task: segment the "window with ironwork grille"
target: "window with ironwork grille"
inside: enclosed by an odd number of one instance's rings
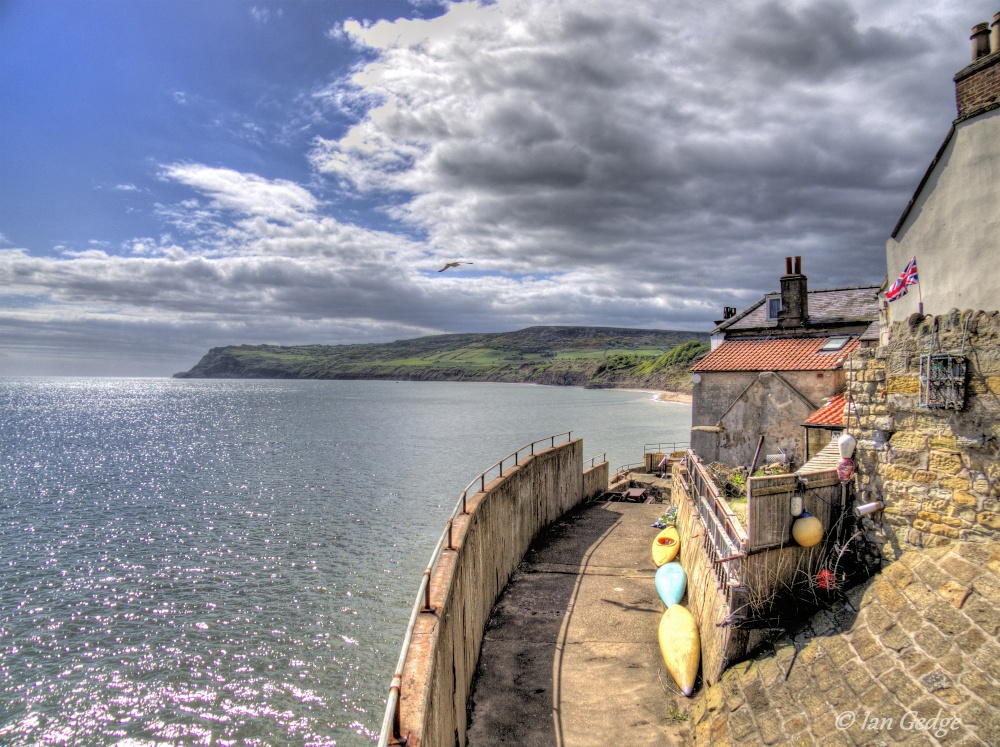
[[[919,405],[923,407],[960,410],[964,408],[966,363],[965,358],[944,353],[921,355],[920,360],[920,390]]]

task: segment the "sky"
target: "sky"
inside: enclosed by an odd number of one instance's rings
[[[533,325],[588,325],[708,331],[727,305],[743,308],[777,287],[786,256],[800,256],[811,288],[877,284],[886,277],[885,242],[955,117],[953,74],[970,63],[970,28],[1000,10],[996,0],[780,0],[705,3],[690,0],[498,0],[489,3],[410,0],[0,0],[0,375],[165,376],[191,368],[209,348],[225,345],[380,342],[439,333],[506,331]],[[439,273],[449,261],[472,262]]]

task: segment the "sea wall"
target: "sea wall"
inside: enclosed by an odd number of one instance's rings
[[[590,500],[598,496],[607,491],[609,484],[609,464],[605,461],[583,471],[583,500]]]
[[[892,325],[889,345],[856,352],[849,363],[849,431],[858,438],[857,471],[859,502],[884,501],[885,511],[865,520],[869,539],[884,560],[892,561],[909,549],[937,546],[955,541],[983,542],[1000,538],[1000,343],[1000,312],[956,311],[934,317],[916,314]],[[965,361],[964,398],[960,407],[938,408],[922,403],[920,358],[929,354],[949,354]]]
[[[485,624],[493,604],[522,559],[536,533],[586,498],[581,439],[544,450],[524,459],[467,500],[467,514],[457,516],[452,533],[451,549],[444,549],[430,584],[430,611],[419,614],[402,676],[400,692],[400,729],[408,747],[451,745],[465,747],[466,705],[479,654]],[[602,492],[607,484],[607,463],[588,470],[588,491],[603,478]]]

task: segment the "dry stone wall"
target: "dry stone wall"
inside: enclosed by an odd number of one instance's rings
[[[936,317],[916,315],[893,325],[889,345],[856,352],[848,364],[849,376],[848,430],[858,438],[857,460],[858,502],[884,501],[885,512],[865,521],[868,539],[886,561],[895,559],[908,549],[938,546],[954,541],[981,542],[1000,538],[1000,332],[1000,312],[956,311]],[[965,398],[962,409],[937,409],[921,404],[920,356],[932,353],[946,353],[966,359]]]

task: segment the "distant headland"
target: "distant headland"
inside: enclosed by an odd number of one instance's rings
[[[174,374],[175,378],[363,379],[529,383],[597,388],[631,388],[683,393],[690,391],[689,366],[709,350],[707,333],[644,329],[562,326],[536,326],[513,332],[435,335],[386,343],[287,346],[267,345],[243,345],[212,348],[191,370]]]

